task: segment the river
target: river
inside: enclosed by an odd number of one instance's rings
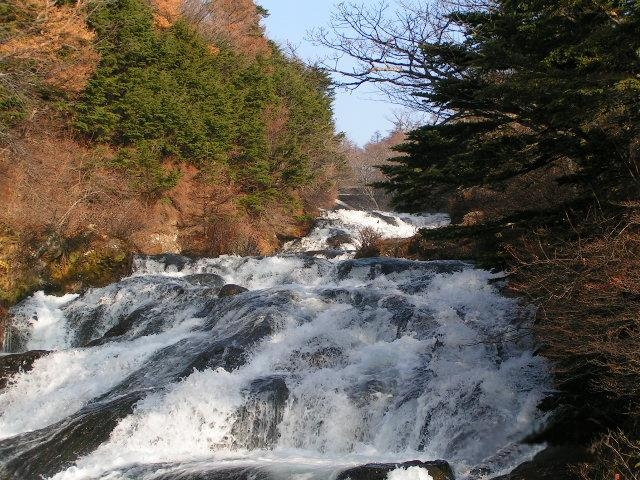
[[[12,310],[13,326],[4,344],[8,352],[51,351],[34,362],[32,370],[15,374],[0,394],[0,479],[221,479],[330,480],[347,468],[372,462],[402,462],[410,460],[447,460],[459,478],[489,478],[531,457],[537,448],[519,443],[545,421],[536,407],[550,387],[549,369],[543,358],[537,356],[530,333],[531,310],[504,294],[502,276],[457,260],[425,262],[385,258],[353,259],[360,229],[371,227],[387,238],[412,236],[418,227],[436,228],[447,223],[446,216],[336,210],[324,214],[308,237],[288,243],[277,256],[194,259],[173,255],[136,258],[132,275],[116,283],[78,295],[55,297],[38,292]],[[388,474],[393,479],[426,479],[430,476],[416,467]]]

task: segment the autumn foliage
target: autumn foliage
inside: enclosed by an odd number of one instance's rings
[[[148,4],[142,0],[80,1],[10,0],[0,6],[0,194],[4,208],[0,212],[0,265],[8,265],[0,284],[0,303],[11,303],[35,288],[75,290],[110,280],[96,275],[99,269],[119,276],[133,253],[177,252],[212,255],[224,253],[267,254],[277,249],[282,238],[303,234],[317,208],[333,202],[341,161],[331,113],[331,84],[325,73],[283,53],[265,37],[260,21],[266,13],[251,1],[188,2],[160,0]]]

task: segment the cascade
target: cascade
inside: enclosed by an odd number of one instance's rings
[[[306,238],[288,243],[276,257],[227,257],[195,259],[174,255],[135,258],[133,274],[122,281],[78,295],[55,297],[39,292],[12,309],[11,341],[5,340],[5,356],[39,350],[29,358],[29,367],[15,372],[0,393],[0,479],[271,479],[326,480],[345,477],[340,472],[368,463],[447,460],[459,478],[497,475],[534,455],[536,448],[518,443],[545,420],[536,408],[550,386],[548,365],[535,352],[529,329],[531,312],[516,300],[501,294],[501,276],[457,260],[425,262],[386,258],[354,259],[360,229],[367,226],[386,238],[410,237],[419,228],[435,228],[447,224],[447,216],[337,210],[326,212]],[[426,469],[414,464],[388,472],[391,480],[432,478]]]

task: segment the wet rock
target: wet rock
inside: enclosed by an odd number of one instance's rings
[[[348,232],[343,231],[339,231],[327,238],[326,242],[328,246],[335,249],[345,244],[350,244],[354,243],[354,239],[352,237]]]
[[[0,390],[6,387],[10,377],[15,374],[21,372],[25,372],[31,370],[35,361],[50,352],[42,350],[29,351],[29,352],[0,356]]]
[[[397,463],[381,464],[375,463],[358,466],[342,472],[337,476],[336,480],[386,480],[389,473],[399,468],[419,467],[427,470],[429,475],[435,480],[454,480],[455,476],[449,464],[445,461],[440,460],[427,462],[417,461],[418,460],[401,463]]]
[[[75,330],[71,346],[94,346],[109,342],[124,335],[133,338],[160,332],[166,324],[171,323],[174,314],[184,308],[198,303],[200,299],[214,297],[220,288],[205,287],[198,289],[194,288],[183,278],[174,278],[158,275],[146,275],[128,278],[107,287],[88,290],[81,296],[62,307],[64,315]],[[211,288],[211,292],[204,291]]]
[[[136,402],[142,398],[141,394],[136,392],[107,403],[96,403],[86,406],[76,414],[48,427],[5,439],[0,442],[0,478],[10,480],[45,478],[69,467],[79,458],[94,450],[107,439],[114,428],[122,419],[131,413]]]
[[[406,332],[409,321],[413,318],[414,312],[414,308],[405,297],[399,296],[394,296],[383,299],[380,305],[392,314],[391,323],[397,327],[397,338],[400,338]]]
[[[232,429],[232,436],[239,447],[251,449],[264,449],[272,447],[277,443],[279,437],[278,426],[283,419],[285,404],[289,396],[289,391],[284,378],[277,376],[272,376],[253,381],[246,392],[248,399],[246,403],[238,412],[238,418]]]
[[[503,476],[497,477],[493,480],[555,480],[559,479],[570,480],[581,478],[576,472],[576,466],[581,463],[587,462],[591,460],[591,455],[585,448],[576,446],[557,446],[547,448],[536,455],[531,461],[521,464],[510,473]]]
[[[219,288],[225,285],[225,279],[219,275],[211,273],[203,273],[201,274],[186,275],[184,278],[187,282],[193,285],[216,288]]]
[[[225,284],[220,290],[218,294],[219,298],[234,296],[248,291],[248,289],[244,287],[238,285],[232,284]]]
[[[328,259],[333,259],[338,257],[344,254],[344,251],[338,250],[315,250],[311,251],[302,252],[301,254],[308,258],[315,258],[320,257]]]
[[[326,368],[332,368],[339,364],[343,359],[343,352],[336,347],[331,346],[322,348],[314,352],[306,352],[301,354],[301,358],[305,360],[309,365],[311,367],[319,369]]]
[[[103,339],[108,339],[118,337],[126,333],[138,322],[144,319],[151,307],[146,306],[136,310],[122,318],[115,326],[111,328],[104,334]],[[96,341],[88,343],[88,345],[93,346]]]
[[[127,478],[142,478],[146,475],[157,480],[275,480],[277,479],[263,468],[255,467],[219,468],[215,469],[205,468],[199,471],[197,466],[189,465],[188,464],[183,467],[172,464],[157,464],[152,466],[138,466],[130,467],[125,473]]]
[[[354,270],[368,268],[369,270],[368,277],[372,279],[382,275],[388,275],[400,273],[408,271],[419,271],[433,275],[438,274],[448,274],[461,271],[469,267],[469,264],[461,261],[453,260],[441,260],[425,262],[418,262],[410,260],[384,257],[386,258],[366,258],[342,261],[337,267],[338,279],[341,280],[348,278]]]
[[[212,346],[206,349],[192,359],[181,375],[181,377],[186,377],[191,374],[194,370],[202,371],[208,369],[214,370],[217,368],[223,368],[228,371],[232,371],[238,368],[244,364],[246,360],[246,351],[242,348],[214,343]]]
[[[190,264],[192,260],[188,257],[182,255],[171,253],[166,253],[164,254],[154,255],[148,256],[148,258],[156,261],[159,263],[164,264],[166,271],[182,271],[186,266]]]
[[[372,212],[369,212],[371,216],[378,218],[382,220],[386,223],[390,225],[397,226],[399,226],[399,223],[397,219],[391,216],[383,214],[379,212],[374,211],[370,211]]]

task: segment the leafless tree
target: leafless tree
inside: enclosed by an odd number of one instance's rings
[[[244,53],[251,56],[268,51],[268,43],[263,34],[264,29],[260,22],[265,12],[258,8],[252,0],[185,0],[182,9],[184,15],[209,39],[216,45],[230,44]]]
[[[462,39],[462,31],[449,14],[453,12],[476,7],[490,8],[492,0],[397,0],[392,4],[383,0],[371,5],[347,2],[337,4],[328,27],[315,30],[310,36],[315,43],[333,50],[334,54],[322,62],[323,67],[339,75],[343,87],[354,89],[366,83],[377,85],[393,102],[410,108],[437,115],[441,113],[425,102],[416,94],[428,92],[435,81],[462,75],[464,73],[454,69],[439,55],[430,53],[429,44],[454,43]]]
[[[389,158],[400,155],[392,149],[404,141],[407,129],[404,123],[398,122],[392,132],[384,136],[378,132],[362,148],[349,141],[344,142],[343,147],[348,163],[350,173],[340,186],[343,192],[349,192],[362,198],[366,199],[367,208],[386,209],[391,208],[391,199],[387,192],[378,187],[374,186],[376,183],[385,181],[386,177],[378,167],[389,163]]]

